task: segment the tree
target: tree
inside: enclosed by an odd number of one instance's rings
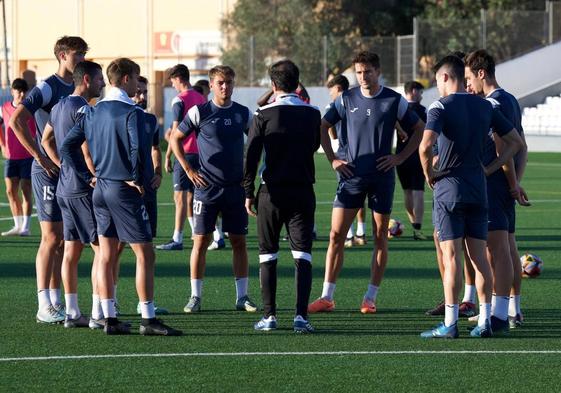
[[[259,84],[266,79],[266,68],[273,62],[282,58],[290,58],[297,63],[301,71],[301,80],[307,84],[322,84],[326,73],[340,73],[348,67],[353,53],[362,48],[370,48],[381,45],[380,35],[410,34],[412,30],[412,18],[415,13],[422,9],[417,0],[381,0],[374,2],[367,0],[238,0],[232,13],[226,16],[222,22],[227,38],[227,43],[223,51],[222,61],[233,66],[236,70],[238,75],[237,79],[239,84]]]

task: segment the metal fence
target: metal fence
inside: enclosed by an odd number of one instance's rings
[[[336,74],[345,71],[351,64],[351,59],[356,52],[363,49],[372,50],[380,55],[383,80],[385,84],[394,86],[403,84],[406,80],[417,79],[423,81],[428,85],[432,80],[431,68],[439,58],[453,51],[467,52],[481,48],[488,49],[499,63],[524,54],[543,46],[561,40],[561,2],[546,2],[546,9],[542,11],[490,11],[482,10],[477,17],[454,20],[446,19],[430,21],[416,18],[413,24],[414,35],[387,37],[344,37],[324,36],[319,39],[308,36],[285,38],[270,42],[260,36],[253,36],[245,40],[238,41],[224,53],[222,61],[235,67],[237,74],[237,84],[245,86],[262,86],[268,84],[267,67],[275,61],[282,58],[289,58],[297,63],[301,71],[301,80],[305,85],[320,86],[325,84],[330,74]]]

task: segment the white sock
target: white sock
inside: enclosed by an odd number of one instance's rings
[[[346,238],[349,239],[353,238],[354,234],[354,224],[350,224],[352,225],[350,226],[348,231],[347,234]]]
[[[21,219],[20,221],[21,216],[13,216],[14,226],[16,228],[20,229],[21,227]]]
[[[219,240],[223,239],[224,236],[222,231],[221,229],[221,225],[218,220],[217,223],[217,224],[213,233],[213,240],[218,242]]]
[[[323,288],[321,298],[323,298],[327,299],[331,301],[333,300],[334,290],[335,292],[336,284],[334,283],[324,282],[323,284]]]
[[[173,241],[177,243],[183,243],[183,232],[181,231],[175,231],[174,229],[173,237]],[[191,228],[192,230],[192,217],[189,218],[190,222]]]
[[[202,292],[203,280],[201,279],[191,279],[191,297],[197,297],[202,298]]]
[[[53,306],[61,304],[61,290],[59,289],[49,289],[49,294],[51,302],[51,303]]]
[[[91,317],[94,319],[102,319],[103,317],[103,310],[101,306],[101,301],[99,295],[93,294],[92,297],[92,306]]]
[[[116,318],[115,300],[113,299],[101,299],[101,305],[103,312],[104,317],[107,318]]]
[[[445,320],[444,322],[446,327],[449,327],[457,323],[459,312],[459,304],[446,304],[445,307]]]
[[[486,322],[490,323],[491,309],[491,304],[489,303],[484,303],[479,305],[479,311],[478,326],[481,327],[485,327]]]
[[[116,304],[118,304],[117,295],[117,285],[114,285],[113,289],[114,295],[113,299]]]
[[[194,217],[188,217],[187,219],[190,226],[191,231],[193,234],[194,226]]]
[[[508,311],[509,316],[515,317],[517,314],[521,314],[520,301],[520,295],[513,295],[515,296],[510,296],[509,301],[509,313]]]
[[[29,229],[30,222],[31,216],[22,216],[22,220],[20,228],[23,231],[28,231]]]
[[[81,313],[78,304],[78,297],[77,293],[69,293],[65,294],[65,305],[66,313],[69,317],[71,319],[76,319],[80,317]]]
[[[360,237],[365,235],[365,223],[363,222],[358,221],[357,224],[357,226],[356,235]]]
[[[154,302],[152,301],[146,301],[144,302],[140,301],[141,313],[141,317],[144,319],[150,319],[155,318],[155,309]]]
[[[504,321],[508,319],[508,315],[509,297],[507,296],[498,296],[494,295],[495,301],[495,306],[493,311],[492,309],[492,315]]]
[[[462,302],[468,302],[474,304],[475,304],[475,301],[476,289],[475,285],[469,285],[465,284],[464,296]]]
[[[52,304],[50,299],[49,290],[50,289],[39,289],[37,293],[38,295],[38,309],[43,310],[47,308]]]
[[[367,291],[364,296],[364,300],[365,299],[372,301],[375,301],[377,296],[378,290],[379,287],[371,284],[369,284],[368,287]]]
[[[235,279],[236,293],[236,298],[237,300],[247,295],[248,287],[248,277],[244,277],[242,278],[237,278]]]
[[[491,304],[491,315],[495,315],[496,299],[496,294],[493,293],[492,295]]]

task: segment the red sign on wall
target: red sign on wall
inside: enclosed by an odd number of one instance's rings
[[[154,53],[172,53],[172,38],[173,32],[154,32]]]

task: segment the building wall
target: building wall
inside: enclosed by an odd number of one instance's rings
[[[161,114],[161,104],[156,96],[161,95],[161,88],[165,82],[164,71],[178,62],[188,65],[195,80],[206,75],[206,70],[218,62],[223,38],[219,20],[231,9],[236,0],[6,0],[7,33],[9,54],[8,64],[10,80],[20,76],[25,69],[35,71],[38,82],[56,71],[57,63],[53,53],[53,47],[56,40],[63,35],[79,35],[87,41],[90,47],[87,58],[98,62],[105,67],[116,57],[128,57],[140,64],[143,73],[150,81],[156,111]],[[2,86],[6,85],[5,61],[2,53],[0,64],[2,71]]]

